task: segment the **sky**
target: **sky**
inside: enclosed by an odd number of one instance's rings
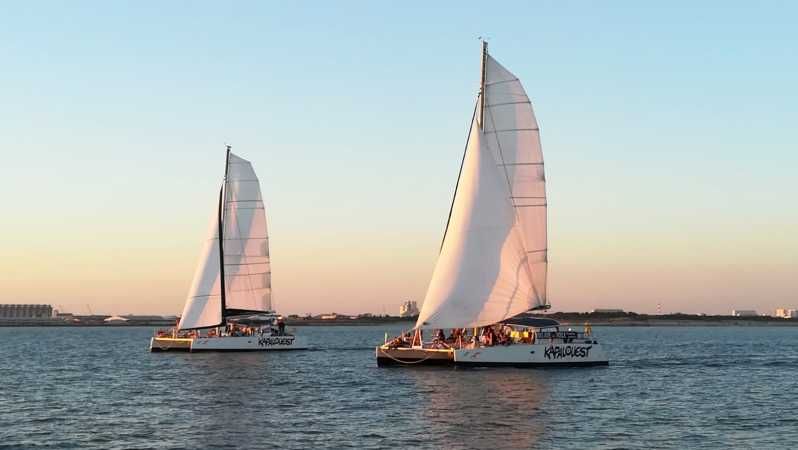
[[[798,176],[798,85],[798,4],[791,2],[581,2],[353,2],[53,2],[8,2],[0,19],[0,188],[3,212],[0,222],[0,303],[49,303],[72,313],[180,314],[197,262],[223,170],[225,144],[252,163],[260,178],[269,220],[275,305],[280,313],[396,313],[403,300],[422,301],[437,257],[479,81],[480,36],[488,39],[492,55],[522,80],[535,108],[541,129],[549,200],[549,298],[554,310],[574,311],[609,308],[651,312],[728,313],[734,308],[769,312],[780,306],[798,307]]]

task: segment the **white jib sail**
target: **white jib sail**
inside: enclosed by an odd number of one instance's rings
[[[218,215],[218,207],[215,207],[211,219],[208,233],[209,237],[205,242],[201,257],[196,268],[192,284],[178,325],[179,329],[199,328],[217,326],[222,320],[221,297],[221,288],[219,272]]]
[[[250,162],[230,153],[228,163],[228,173],[224,190],[225,196],[223,207],[223,240],[225,287],[225,306],[227,310],[256,311],[267,311],[271,309],[271,280],[266,217],[258,180]],[[205,244],[178,327],[182,329],[212,327],[222,323],[222,311],[218,225],[218,211],[216,207],[211,222],[208,239]]]
[[[484,99],[485,104],[481,129],[476,115],[472,126],[449,224],[438,260],[416,326],[423,328],[444,328],[477,327],[495,323],[546,303],[547,240],[545,179],[538,127],[530,102],[519,80],[491,57],[487,55]]]

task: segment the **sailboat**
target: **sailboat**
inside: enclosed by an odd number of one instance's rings
[[[239,351],[294,350],[308,348],[304,339],[286,330],[284,320],[272,309],[271,270],[266,217],[259,181],[250,162],[232,153],[227,145],[224,177],[212,216],[207,239],[181,316],[175,328],[158,332],[150,340],[150,351]]]
[[[548,258],[547,237],[547,205],[543,159],[538,126],[531,104],[519,79],[488,53],[487,43],[483,42],[479,92],[437,263],[414,329],[376,347],[377,365],[426,364],[529,367],[557,365],[607,365],[609,360],[588,325],[581,330],[564,329],[554,320],[532,316],[531,312],[549,309],[546,286]],[[425,341],[423,332],[429,330],[435,331]]]

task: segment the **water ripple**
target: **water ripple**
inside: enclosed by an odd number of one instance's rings
[[[302,329],[318,349],[294,353],[188,354],[150,354],[145,351],[151,328],[42,328],[0,329],[0,377],[0,449],[43,448],[147,449],[222,448],[494,448],[727,448],[732,447],[791,448],[798,439],[798,424],[790,397],[798,390],[798,328],[594,328],[609,349],[612,363],[609,367],[551,370],[414,368],[376,369],[372,346],[382,341],[385,330],[396,334],[402,327],[317,327]]]

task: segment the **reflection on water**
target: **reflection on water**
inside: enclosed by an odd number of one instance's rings
[[[152,328],[0,328],[0,449],[41,447],[114,449],[139,448],[356,448],[360,449],[521,448],[561,449],[610,448],[793,448],[798,438],[798,422],[790,395],[798,390],[798,328],[732,327],[722,328],[615,328],[593,329],[610,351],[610,367],[570,369],[530,369],[376,368],[373,346],[382,342],[385,330],[394,336],[402,330],[398,327],[316,327],[300,329],[317,350],[298,352],[175,354],[146,352]]]
[[[499,442],[501,447],[530,448],[538,441],[546,425],[545,403],[549,394],[546,378],[541,371],[509,369],[469,369],[461,370],[432,369],[428,370],[408,370],[408,375],[416,382],[420,396],[419,411],[430,431],[449,445],[483,448],[495,447]]]

